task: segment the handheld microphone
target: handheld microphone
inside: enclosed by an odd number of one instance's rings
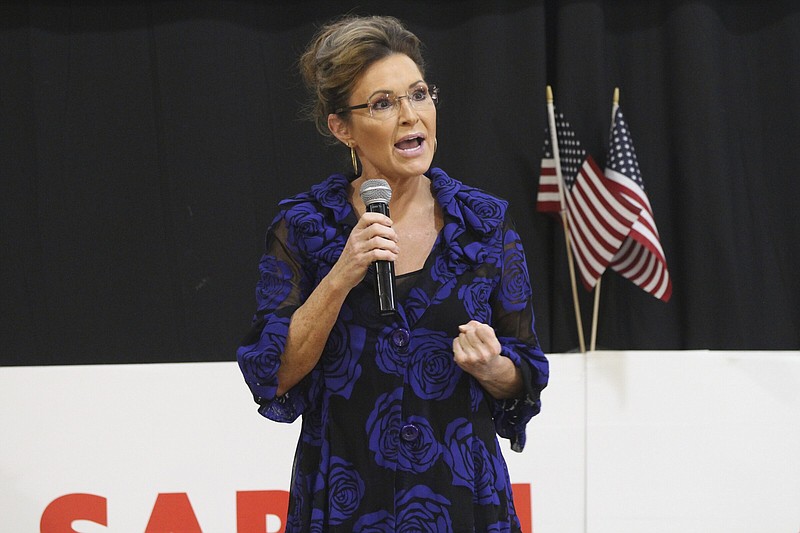
[[[381,315],[390,315],[396,311],[395,300],[395,278],[394,265],[392,261],[379,260],[374,262],[375,269],[376,289],[378,301],[378,310]],[[388,205],[392,194],[389,184],[384,179],[368,179],[362,185],[359,192],[368,212],[378,212],[389,217],[389,209]]]

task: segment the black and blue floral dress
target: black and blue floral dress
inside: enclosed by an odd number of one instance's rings
[[[519,531],[508,473],[497,436],[509,439],[513,450],[523,450],[526,424],[540,409],[539,395],[548,380],[548,364],[535,335],[530,282],[521,241],[506,213],[507,202],[448,177],[441,169],[432,168],[428,174],[435,197],[444,214],[444,225],[422,270],[397,279],[400,295],[395,315],[378,315],[373,276],[369,274],[348,295],[317,366],[284,396],[276,397],[276,375],[292,315],[336,262],[357,219],[348,196],[348,178],[335,174],[305,193],[283,201],[269,230],[257,288],[257,309],[252,330],[238,351],[239,366],[263,416],[283,423],[303,418],[294,464],[286,532],[394,532],[492,532]],[[521,369],[527,394],[518,399],[497,401],[453,362],[452,344],[460,325],[474,320],[492,325],[502,346],[502,352]]]

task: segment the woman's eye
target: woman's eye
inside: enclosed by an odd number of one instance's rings
[[[412,100],[417,102],[421,102],[426,100],[428,96],[428,92],[425,87],[415,89],[411,95]]]
[[[388,95],[379,97],[374,100],[371,105],[372,109],[377,111],[388,110],[393,106],[392,101]]]

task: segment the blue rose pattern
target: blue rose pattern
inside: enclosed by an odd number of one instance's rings
[[[504,270],[501,287],[502,301],[506,311],[520,311],[525,308],[531,297],[531,292],[524,252],[513,231],[507,231],[504,236],[505,249],[504,254]]]
[[[465,223],[486,235],[496,229],[504,217],[504,213],[506,206],[506,202],[499,202],[495,199],[476,189],[472,189],[466,192],[464,201],[470,208],[464,210]]]
[[[325,384],[329,393],[349,398],[353,388],[362,371],[358,356],[362,352],[365,339],[365,332],[363,328],[354,326],[348,327],[345,322],[337,322],[330,335],[326,347],[325,354],[322,361],[325,374]]]
[[[379,512],[370,513],[363,516],[357,521],[354,527],[354,533],[395,533],[395,528],[394,515],[386,511],[377,511]]]
[[[303,414],[304,422],[304,431],[301,432],[300,438],[307,444],[314,446],[320,446],[322,442],[322,435],[321,431],[322,423],[322,413],[318,408],[313,410],[308,410]]]
[[[426,292],[416,287],[411,289],[408,297],[405,302],[404,306],[408,321],[414,323],[418,321],[425,309],[426,309],[430,306],[431,302],[429,297]]]
[[[402,441],[398,461],[398,469],[416,473],[422,473],[428,470],[438,460],[441,453],[441,446],[436,440],[433,430],[428,421],[423,417],[413,416],[408,419],[409,424],[413,424],[418,429],[419,433],[417,438],[408,442]]]
[[[484,400],[483,390],[476,380],[470,380],[470,401],[471,409],[473,413],[478,413],[481,404]]]
[[[412,389],[420,398],[428,400],[442,400],[450,397],[462,375],[461,369],[453,362],[452,345],[452,339],[442,332],[420,329],[413,338],[409,347],[409,351],[412,355],[412,363],[408,371],[409,381]]]
[[[450,501],[445,497],[436,493],[425,485],[418,485],[412,489],[399,492],[396,498],[397,520],[396,532],[409,533],[418,533],[423,531],[431,533],[445,533],[453,530],[449,511]]]
[[[288,295],[291,289],[290,282],[293,276],[291,269],[287,263],[278,259],[273,256],[264,256],[261,261],[259,266],[261,274],[261,282],[257,288],[257,297],[262,301],[264,306],[274,306],[280,304]]]
[[[377,464],[384,467],[391,468],[397,464],[397,445],[400,428],[402,405],[402,389],[397,389],[391,393],[382,394],[376,400],[374,408],[368,417],[366,429],[369,445],[369,450],[375,454],[374,459]]]
[[[364,483],[354,465],[338,457],[332,457],[331,462],[331,468],[329,474],[329,488],[331,496],[330,523],[334,525],[341,524],[353,515],[364,495],[365,488]]]
[[[289,237],[291,241],[299,244],[300,249],[306,252],[318,252],[329,241],[337,234],[336,229],[326,225],[324,215],[319,212],[310,204],[299,204],[293,209],[287,212],[287,221],[289,224],[290,232]]]
[[[491,305],[490,301],[492,290],[491,280],[483,278],[475,278],[472,283],[468,285],[464,285],[459,288],[458,295],[469,315],[475,320],[485,323],[490,323],[491,313]]]
[[[474,472],[474,461],[472,450],[473,431],[472,426],[466,418],[458,418],[450,423],[447,428],[445,434],[445,441],[447,444],[444,455],[444,459],[451,471],[453,485],[462,486],[472,489],[473,485],[471,474]]]
[[[276,397],[277,375],[292,313],[335,264],[357,219],[351,205],[348,179],[336,174],[304,193],[281,202],[281,211],[270,226],[268,249],[259,264],[260,278],[256,292],[258,313],[253,332],[237,352],[240,368],[265,416],[287,423],[302,415],[303,421],[296,455],[286,532],[354,531],[358,533],[480,531],[503,532],[519,530],[505,464],[496,435],[524,442],[524,426],[534,413],[528,402],[497,402],[453,362],[452,345],[458,325],[472,319],[511,329],[497,331],[506,355],[518,364],[530,364],[537,387],[546,385],[547,363],[536,342],[530,303],[530,285],[521,240],[506,217],[506,202],[452,179],[439,169],[431,169],[432,190],[444,214],[444,224],[428,261],[394,317],[378,317],[368,279],[351,292],[340,311],[317,367],[282,398]],[[410,333],[406,345],[398,345],[394,334],[401,327]],[[416,429],[412,436],[400,431],[406,424]]]
[[[383,372],[400,376],[405,372],[407,354],[401,353],[397,346],[392,342],[392,334],[395,328],[385,328],[381,333],[378,339],[376,350],[376,363]]]
[[[277,389],[277,382],[276,377],[280,356],[284,346],[286,332],[288,328],[289,320],[276,318],[264,326],[260,339],[255,345],[241,348],[239,352],[239,365],[244,375],[249,377],[249,382],[258,396],[263,397],[274,395]]]
[[[472,440],[472,448],[474,472],[474,498],[476,502],[484,505],[488,504],[499,505],[500,502],[496,491],[495,484],[497,476],[494,460],[487,449],[485,443],[479,439]]]

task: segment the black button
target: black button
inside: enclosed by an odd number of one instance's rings
[[[398,328],[393,331],[391,335],[392,342],[397,346],[402,347],[406,346],[409,342],[410,338],[410,334],[408,330],[404,328]]]
[[[402,439],[409,442],[416,440],[419,436],[420,430],[413,424],[407,424],[402,427],[401,431],[401,435]]]

